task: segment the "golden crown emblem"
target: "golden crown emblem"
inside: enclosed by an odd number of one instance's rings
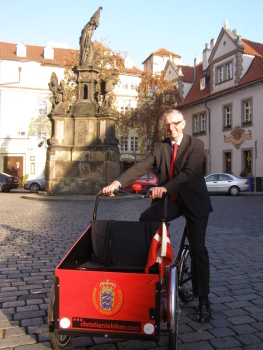
[[[113,283],[109,283],[109,281],[107,278],[107,282],[102,282],[101,281],[100,286],[103,292],[104,291],[114,291],[112,290],[116,288],[116,284]]]

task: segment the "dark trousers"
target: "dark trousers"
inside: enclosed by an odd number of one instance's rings
[[[209,279],[210,275],[209,270],[209,258],[207,249],[205,245],[205,237],[208,220],[208,215],[201,217],[196,217],[187,211],[183,204],[182,200],[179,197],[175,202],[168,200],[166,221],[168,222],[180,217],[178,216],[184,215],[186,219],[188,231],[187,236],[190,247],[191,263],[191,267],[193,290],[194,295],[199,297],[204,296],[208,296],[210,290],[209,287]],[[159,200],[153,200],[151,206],[142,213],[140,217],[140,221],[161,221],[164,217],[164,198]]]

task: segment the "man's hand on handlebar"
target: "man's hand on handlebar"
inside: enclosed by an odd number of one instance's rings
[[[153,187],[152,189],[151,198],[153,199],[158,198],[162,198],[165,193],[167,192],[166,188],[162,187]]]
[[[114,192],[115,192],[119,189],[120,185],[121,184],[117,181],[113,181],[110,185],[107,186],[102,189],[103,194],[106,194],[110,196],[114,196],[115,195]]]

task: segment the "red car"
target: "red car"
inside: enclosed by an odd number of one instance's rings
[[[136,180],[131,184],[123,189],[125,191],[131,192],[135,192],[133,188],[133,185],[136,184],[140,184],[142,188],[140,191],[140,193],[146,193],[147,190],[153,187],[159,186],[158,185],[158,179],[156,175],[154,173],[150,172],[143,175],[143,176]]]

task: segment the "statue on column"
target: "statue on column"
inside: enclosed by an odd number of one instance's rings
[[[80,40],[79,39],[80,47],[80,55],[79,66],[84,65],[88,64],[88,65],[93,63],[94,59],[93,43],[91,40],[91,38],[93,34],[95,29],[99,26],[100,12],[102,9],[101,5],[90,19],[90,21],[86,24],[81,33]]]

